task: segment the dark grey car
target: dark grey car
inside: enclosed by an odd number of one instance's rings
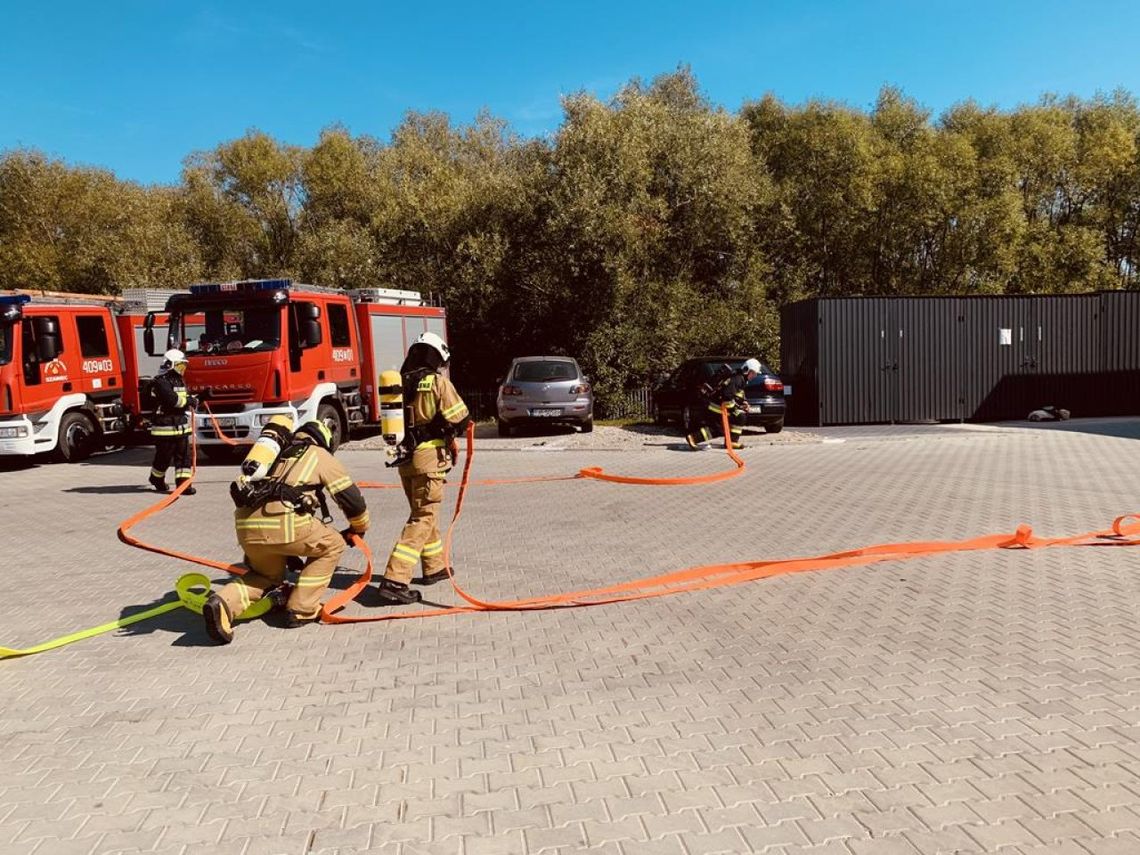
[[[541,423],[571,424],[579,427],[583,433],[593,431],[593,393],[589,383],[574,358],[557,356],[532,356],[514,359],[498,390],[497,401],[497,422],[500,436],[509,436],[514,428],[523,425]]]

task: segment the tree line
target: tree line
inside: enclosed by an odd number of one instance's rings
[[[327,286],[405,288],[439,295],[447,306],[458,381],[471,388],[491,384],[514,355],[568,353],[583,362],[603,399],[700,353],[756,353],[777,360],[780,305],[811,296],[1075,292],[1140,287],[1140,108],[1124,90],[1087,99],[1050,97],[1007,111],[964,101],[936,117],[896,88],[885,87],[869,112],[826,100],[791,106],[769,95],[731,112],[709,102],[686,67],[649,81],[631,80],[608,102],[585,93],[566,97],[561,127],[547,138],[521,138],[504,121],[485,114],[460,127],[440,113],[408,113],[387,143],[330,126],[311,148],[283,144],[259,130],[188,157],[177,185],[140,186],[102,169],[71,166],[27,149],[0,154],[0,287],[112,294],[128,287],[179,287],[191,282],[281,276]]]

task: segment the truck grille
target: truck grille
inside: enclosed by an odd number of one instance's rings
[[[245,439],[249,437],[251,429],[247,426],[221,426],[220,431],[221,435],[231,439]],[[212,424],[208,424],[204,427],[199,427],[198,432],[199,439],[206,440],[212,440],[217,439],[217,434]]]
[[[252,400],[252,388],[248,387],[241,389],[220,389],[215,387],[209,390],[208,401],[227,402],[242,402]]]

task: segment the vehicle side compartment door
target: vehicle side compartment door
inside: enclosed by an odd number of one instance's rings
[[[70,362],[78,355],[74,339],[74,327],[73,316],[59,313],[25,315],[21,323],[20,356],[24,387],[24,405],[29,413],[47,411],[61,395],[70,393],[74,390],[77,371],[73,371]],[[39,350],[39,338],[42,334],[41,324],[45,320],[54,322],[61,347],[59,354],[50,360],[42,359]]]
[[[325,326],[326,339],[328,343],[330,358],[327,379],[338,384],[360,381],[360,348],[355,327],[352,321],[350,307],[347,301],[329,301],[324,307],[322,322]]]
[[[77,390],[97,398],[120,392],[121,367],[119,363],[118,348],[114,346],[113,332],[110,328],[110,315],[105,312],[79,312],[75,317],[78,354]]]

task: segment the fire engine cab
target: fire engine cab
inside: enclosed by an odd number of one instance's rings
[[[29,455],[51,452],[64,461],[78,461],[110,444],[125,444],[144,417],[139,391],[159,362],[146,358],[139,346],[147,308],[165,303],[173,291],[127,291],[122,301],[59,297],[43,298],[22,294],[0,295],[0,455]]]
[[[188,355],[187,386],[206,404],[196,416],[196,438],[205,453],[223,457],[230,444],[217,435],[250,444],[274,415],[288,414],[296,421],[320,418],[332,431],[334,448],[356,427],[380,420],[376,383],[380,371],[399,368],[408,347],[421,332],[433,331],[446,339],[445,309],[424,300],[419,292],[383,289],[345,291],[272,279],[196,285],[170,298],[165,307],[170,319],[166,340],[160,349],[155,340],[156,313],[149,314],[143,328],[146,351],[154,356],[169,348],[179,348]]]

